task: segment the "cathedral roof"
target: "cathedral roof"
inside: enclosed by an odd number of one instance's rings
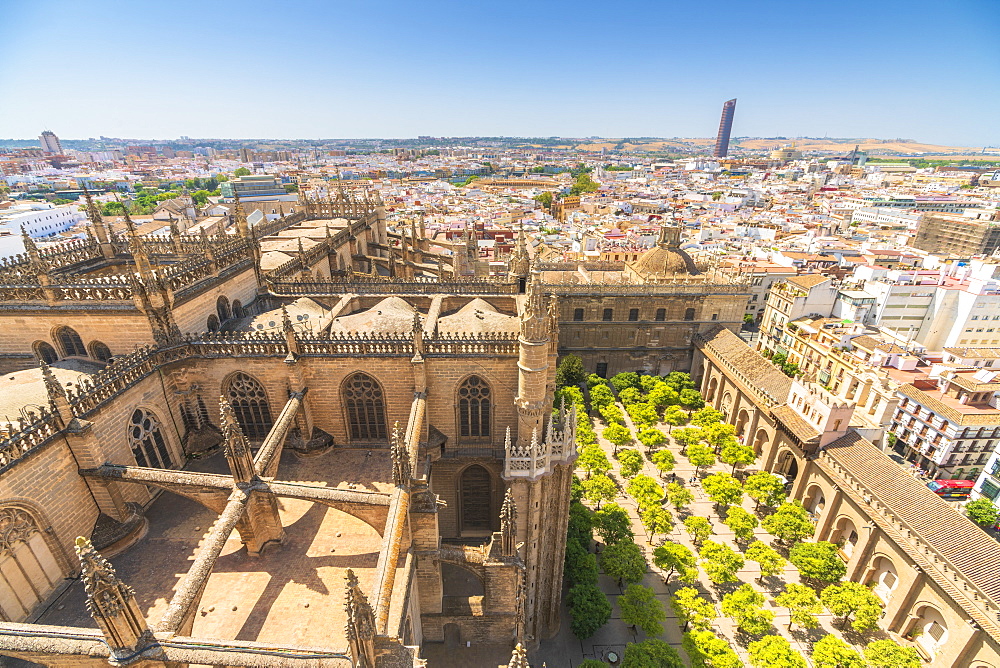
[[[440,318],[438,322],[438,331],[443,334],[460,333],[504,332],[517,333],[519,329],[519,322],[516,316],[508,315],[501,313],[493,306],[481,298],[476,298],[467,303],[460,309],[453,313]]]
[[[413,331],[413,317],[417,310],[408,302],[398,296],[391,296],[380,301],[372,307],[344,316],[334,319],[331,330],[337,332],[372,332],[395,333],[408,333]]]
[[[680,248],[680,228],[663,226],[656,246],[642,254],[639,259],[629,264],[632,270],[642,278],[649,279],[678,275],[696,275],[700,273],[691,257]]]

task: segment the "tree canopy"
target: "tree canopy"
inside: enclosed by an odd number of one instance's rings
[[[617,601],[620,609],[622,621],[627,624],[636,626],[642,629],[647,636],[656,636],[663,632],[662,622],[667,618],[661,602],[656,597],[655,592],[652,588],[637,584],[631,584],[626,589],[624,595],[618,597]]]
[[[682,630],[687,631],[689,627],[693,630],[708,630],[718,615],[716,609],[712,603],[700,595],[697,589],[690,587],[683,587],[676,592],[671,599],[671,606],[678,620],[682,625]]]
[[[685,665],[678,652],[669,644],[657,638],[650,638],[638,643],[630,643],[626,646],[620,668],[684,668]],[[582,662],[579,668],[583,668]]]
[[[620,582],[636,583],[641,581],[647,570],[647,565],[641,548],[632,541],[621,541],[606,546],[601,554],[600,563],[606,575]]]
[[[765,599],[764,595],[758,592],[749,584],[744,584],[733,591],[725,595],[721,601],[720,608],[723,614],[733,619],[740,631],[749,635],[757,635],[765,633],[772,628],[772,622],[775,616],[773,611],[762,609]]]
[[[799,569],[801,575],[822,582],[836,582],[843,578],[846,572],[846,565],[839,555],[838,546],[826,541],[804,542],[793,546],[789,553],[789,561]]]
[[[609,503],[594,513],[594,528],[607,546],[625,540],[631,541],[634,537],[630,519],[625,509],[615,503]]]
[[[747,477],[744,483],[744,490],[756,503],[758,507],[762,504],[766,506],[775,506],[781,503],[785,498],[785,484],[777,475],[764,471],[760,471]]]
[[[686,518],[683,522],[685,529],[692,539],[697,546],[710,535],[714,533],[711,523],[707,518],[692,515]]]
[[[749,545],[746,551],[746,558],[757,563],[762,571],[758,583],[765,577],[770,577],[780,574],[784,569],[786,562],[784,558],[775,550],[761,541],[757,540]]]
[[[859,653],[843,640],[832,634],[828,634],[815,643],[811,657],[815,668],[866,668],[866,664]]]
[[[682,646],[690,659],[692,668],[743,668],[743,663],[726,641],[708,630],[695,630],[685,634],[682,640]]]
[[[727,545],[706,539],[700,547],[699,552],[702,568],[712,583],[719,584],[724,584],[738,581],[737,573],[743,566],[745,562],[741,555]]]
[[[633,449],[624,449],[617,453],[621,475],[626,478],[633,478],[641,470],[643,463],[643,457],[639,452]]]
[[[774,513],[763,520],[762,525],[764,529],[785,543],[790,543],[799,541],[810,536],[814,533],[814,526],[807,513],[801,505],[795,502],[785,502]]]
[[[916,650],[911,647],[904,647],[889,639],[872,641],[865,648],[864,655],[870,668],[921,668],[923,664]]]
[[[570,354],[563,357],[558,366],[556,372],[556,384],[558,387],[569,386],[577,386],[584,382],[586,376],[582,361],[577,355]]]
[[[583,639],[591,637],[597,630],[607,622],[611,614],[612,606],[606,595],[594,584],[579,584],[572,587],[569,591],[567,599],[571,621],[571,631],[579,638]]]
[[[881,601],[874,593],[861,583],[848,581],[826,587],[821,594],[821,600],[824,606],[833,614],[842,618],[845,624],[852,616],[851,625],[855,630],[860,631],[875,628],[882,612]]]
[[[798,652],[793,649],[789,641],[784,637],[773,635],[769,635],[757,641],[749,643],[748,649],[750,662],[755,668],[807,668],[807,662]]]
[[[743,487],[733,476],[727,473],[716,473],[705,477],[702,483],[702,487],[709,496],[712,501],[722,507],[727,507],[738,504],[742,501],[743,495]]]
[[[823,607],[814,590],[808,586],[796,583],[790,583],[785,586],[785,591],[774,599],[777,605],[788,609],[790,614],[789,631],[793,625],[797,625],[801,628],[806,629],[816,628],[819,624],[817,616],[823,611]]]

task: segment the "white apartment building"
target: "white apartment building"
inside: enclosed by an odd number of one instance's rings
[[[851,223],[871,224],[895,228],[903,228],[915,231],[920,220],[920,214],[915,212],[902,211],[897,208],[879,207],[862,207],[851,211]]]
[[[31,202],[17,205],[0,214],[0,228],[6,229],[12,234],[19,234],[22,227],[32,238],[41,238],[55,235],[70,229],[77,223],[86,217],[75,205],[55,206],[46,202]]]

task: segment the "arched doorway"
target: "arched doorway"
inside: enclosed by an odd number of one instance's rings
[[[838,544],[844,557],[850,559],[854,553],[860,538],[859,530],[851,518],[844,517],[837,522],[835,531],[831,536],[831,542]]]
[[[891,597],[892,593],[898,585],[899,579],[894,565],[892,561],[885,557],[878,557],[873,564],[875,571],[871,583],[872,591],[887,605]]]
[[[785,450],[778,455],[776,463],[774,467],[773,472],[784,476],[788,482],[794,481],[798,473],[798,464],[797,459],[793,453],[789,450]]]
[[[914,637],[914,642],[919,645],[930,657],[935,657],[943,644],[948,640],[948,625],[940,611],[930,606],[924,606],[918,611],[918,616],[908,634]]]
[[[25,509],[15,506],[0,507],[0,613],[6,621],[21,621],[27,618],[38,604],[44,601],[54,590],[64,575],[46,541],[36,518]]]
[[[707,391],[705,398],[705,402],[709,403],[713,401],[718,387],[719,382],[717,377],[713,376],[709,380]]]
[[[805,498],[804,508],[816,518],[820,515],[825,507],[826,501],[823,491],[819,486],[813,484],[807,491]]]
[[[460,532],[462,536],[488,536],[492,531],[493,514],[492,507],[492,477],[487,469],[477,464],[470,466],[463,471],[460,479],[459,492]]]
[[[759,428],[753,442],[753,448],[755,455],[759,457],[762,454],[764,445],[768,440],[768,434],[766,430],[762,428]]]
[[[737,420],[736,425],[737,436],[742,439],[746,436],[745,432],[749,426],[750,416],[749,412],[745,409],[740,409]]]

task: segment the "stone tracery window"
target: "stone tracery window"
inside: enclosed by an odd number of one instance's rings
[[[9,621],[21,621],[28,617],[35,607],[49,596],[64,576],[50,549],[36,520],[28,511],[14,506],[0,507],[0,617]]]
[[[102,342],[98,341],[93,341],[90,346],[91,354],[90,356],[94,359],[103,362],[107,362],[111,360],[112,355],[108,346]]]
[[[251,440],[263,440],[272,428],[273,422],[266,393],[260,382],[246,373],[238,372],[227,383],[226,394],[244,434]]]
[[[160,429],[160,422],[153,412],[141,408],[135,410],[131,417],[128,432],[129,443],[138,465],[143,467],[166,468],[173,468],[173,463]]]
[[[475,374],[467,378],[461,385],[458,392],[459,425],[461,437],[476,438],[488,438],[491,434],[490,426],[491,408],[491,388],[485,380]]]
[[[384,441],[388,438],[383,389],[377,380],[363,372],[357,372],[346,380],[343,387],[343,398],[347,413],[347,418],[351,441]]]
[[[33,350],[36,357],[47,364],[52,364],[58,361],[58,354],[53,346],[46,342],[42,341],[38,341],[33,344]]]
[[[56,333],[56,337],[63,351],[65,357],[79,356],[80,357],[87,357],[87,352],[80,336],[75,330],[67,326],[63,326],[58,329]]]

